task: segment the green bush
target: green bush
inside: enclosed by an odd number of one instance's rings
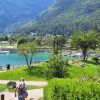
[[[46,79],[57,78],[64,78],[68,76],[68,72],[67,74],[68,70],[68,66],[69,67],[67,60],[65,61],[61,55],[60,54],[58,55],[53,55],[49,61],[47,65],[47,69],[45,73],[47,73],[45,75],[47,76],[44,76],[48,78]]]
[[[60,55],[53,55],[49,60],[49,61],[42,64],[39,64],[35,70],[37,73],[39,75],[46,78],[46,79],[59,78],[64,78],[69,76],[68,71],[68,66],[69,68],[68,61],[69,60],[64,60],[62,56]]]
[[[94,57],[91,59],[97,63],[99,63],[99,57]]]
[[[46,77],[46,73],[48,68],[47,69],[48,64],[45,62],[38,64],[35,68],[34,66],[33,72],[34,70],[34,74],[40,77],[44,77],[45,78]]]
[[[44,100],[100,100],[100,83],[95,82],[89,83],[91,82],[81,81],[70,79],[53,79],[51,80],[50,80],[49,84],[44,89]]]

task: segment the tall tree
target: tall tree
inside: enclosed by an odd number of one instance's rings
[[[98,45],[99,50],[100,48],[100,30],[97,30],[97,35]]]
[[[85,33],[82,32],[76,33],[71,36],[70,41],[71,46],[78,49],[81,49],[83,54],[83,60],[86,61],[87,61],[87,53],[89,49],[91,49],[95,50],[97,48],[98,42],[96,35],[97,37],[96,32],[97,31],[90,31],[88,32],[83,32]]]
[[[54,55],[55,54],[56,54],[60,51],[61,51],[63,46],[66,44],[66,40],[64,36],[58,35],[54,35],[56,36],[51,36],[47,38],[46,38],[44,43],[49,46],[52,47]]]
[[[26,63],[28,67],[30,72],[31,72],[31,71],[32,66],[33,56],[36,52],[37,51],[37,47],[35,43],[29,43],[31,42],[27,43],[21,44],[17,46],[18,48],[19,53],[23,55],[25,57]]]

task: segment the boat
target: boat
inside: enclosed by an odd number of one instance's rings
[[[0,51],[0,54],[9,54],[9,51]]]
[[[70,55],[73,57],[77,57],[82,56],[82,53],[80,52],[74,52]]]

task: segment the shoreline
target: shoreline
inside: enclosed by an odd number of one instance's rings
[[[15,46],[0,46],[0,51],[8,51],[12,52],[13,50],[13,52],[17,51],[17,47]],[[40,52],[51,51],[52,49],[53,48],[40,47],[38,48],[38,52]]]
[[[15,52],[17,51],[17,47],[15,46],[0,46],[0,51],[4,51]]]

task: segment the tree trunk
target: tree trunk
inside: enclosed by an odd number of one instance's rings
[[[33,58],[33,52],[30,56],[30,66],[31,66]]]
[[[28,69],[30,67],[27,55],[25,53],[24,56],[26,61],[26,65],[27,63]]]
[[[86,57],[87,59],[87,49],[84,49],[82,50],[83,54],[83,61],[86,62],[87,61]]]

